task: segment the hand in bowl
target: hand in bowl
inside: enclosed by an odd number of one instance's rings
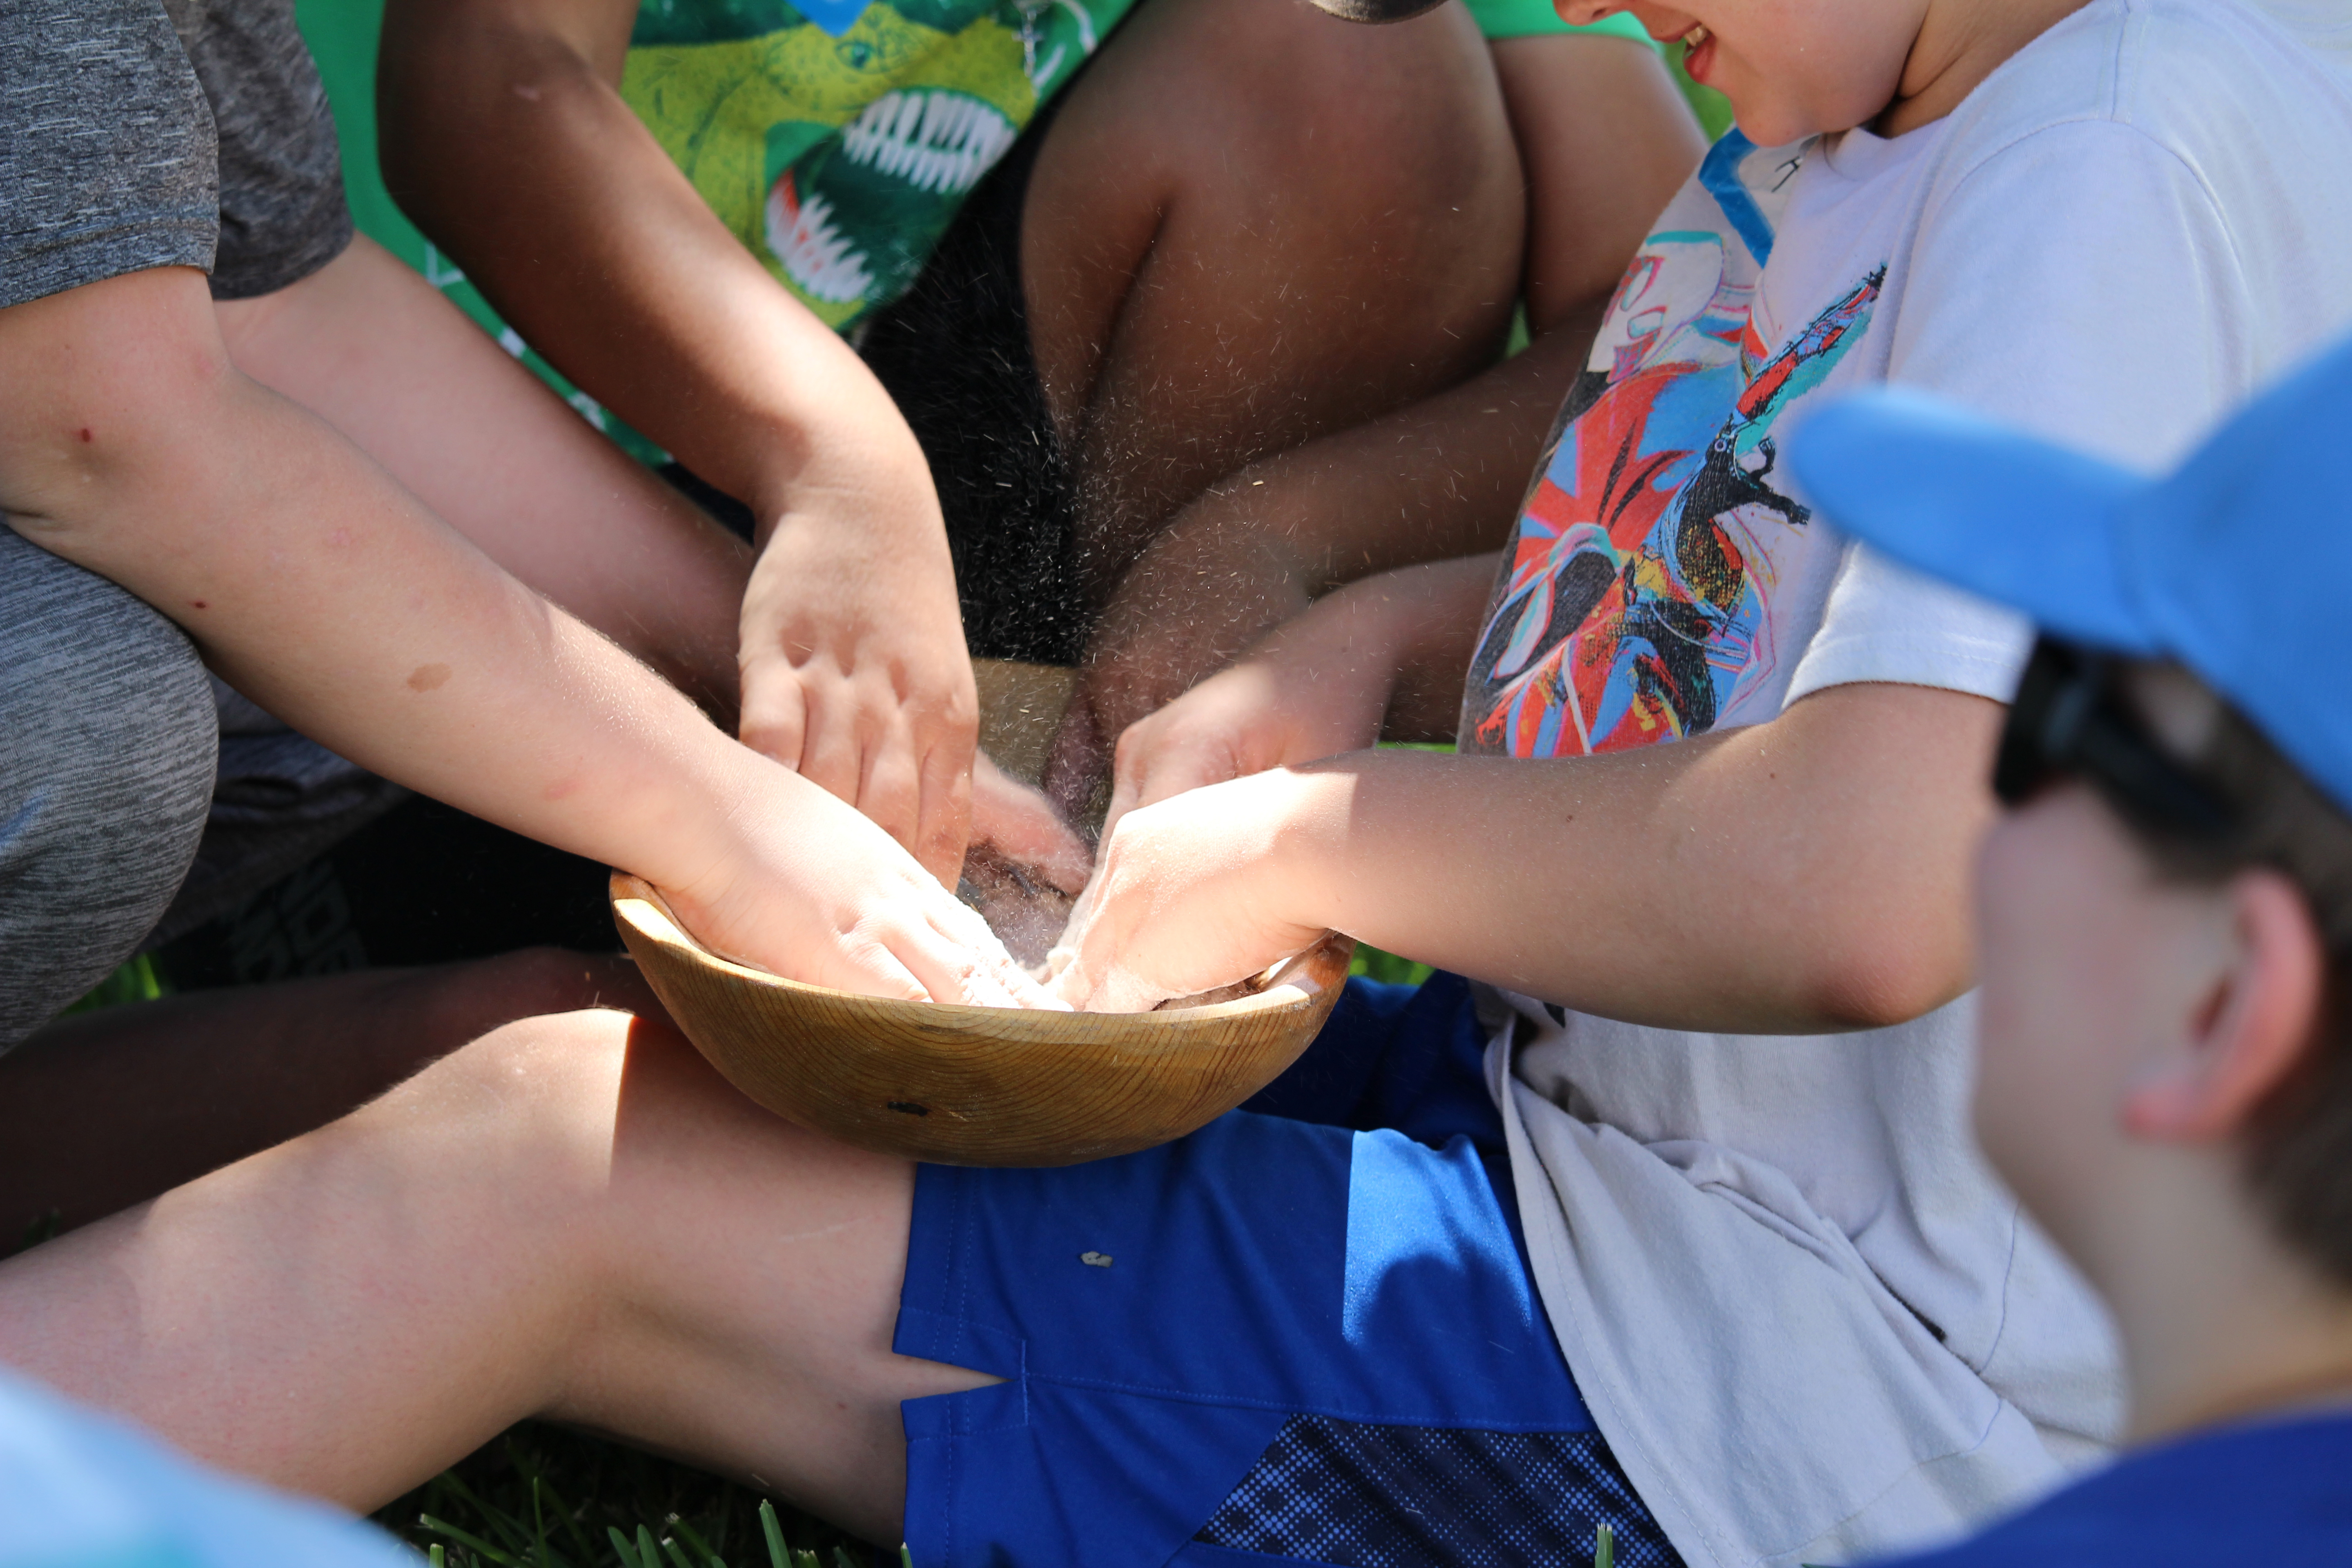
[[[1055,995],[1083,1011],[1143,1012],[1170,998],[1198,994],[1244,980],[1323,940],[1328,926],[1304,911],[1316,902],[1310,887],[1286,851],[1344,805],[1326,778],[1278,770],[1196,790],[1127,813],[1111,834],[1062,942],[1068,960],[1052,982]]]
[[[727,819],[730,841],[698,874],[660,889],[685,928],[712,952],[735,962],[807,983],[870,995],[999,1006],[1061,1007],[1016,964],[977,912],[962,904],[879,826],[809,780],[747,752],[741,784]]]

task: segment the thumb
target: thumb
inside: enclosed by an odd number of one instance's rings
[[[988,843],[1014,863],[1035,869],[1064,892],[1076,893],[1084,886],[1094,858],[1085,842],[1066,825],[1046,795],[1003,773],[984,752],[975,752],[971,783],[971,829],[974,839]]]
[[[1143,795],[1149,780],[1147,752],[1135,740],[1136,731],[1130,730],[1121,739],[1114,758],[1112,794],[1102,828],[1102,837],[1106,842],[1127,812],[1144,803]]]
[[[808,726],[807,698],[798,674],[782,661],[761,661],[747,669],[743,678],[738,738],[741,743],[797,772],[801,769]]]

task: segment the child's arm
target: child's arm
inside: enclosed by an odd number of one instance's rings
[[[1047,772],[1066,793],[1100,763],[1120,733],[1335,587],[1397,568],[1493,549],[1504,537],[1558,409],[1584,363],[1605,305],[1648,225],[1698,162],[1704,142],[1678,91],[1650,49],[1623,38],[1556,36],[1499,42],[1492,48],[1528,187],[1525,274],[1521,280],[1533,346],[1445,394],[1255,463],[1215,485],[1156,538],[1115,591],[1094,638],[1082,690]]]
[[[394,193],[520,333],[586,390],[709,482],[752,507],[761,551],[741,609],[742,736],[879,820],[938,874],[952,879],[967,838],[977,707],[946,537],[925,458],[889,396],[846,343],[784,290],[728,230],[617,92],[636,0],[396,0],[386,11],[380,81],[383,165]]]
[[[1108,843],[1074,979],[1058,989],[1076,1002],[1108,983],[1178,995],[1235,981],[1335,928],[1390,950],[1580,1010],[1664,1027],[1747,1033],[1821,1031],[1885,1025],[1914,1017],[1965,990],[1972,966],[1967,890],[1971,847],[1992,813],[1986,781],[2001,709],[1985,699],[1931,688],[1857,683],[1805,697],[1771,722],[1635,752],[1547,762],[1397,752],[1356,753],[1196,790],[1129,814]]]
[[[1118,742],[1107,831],[1128,811],[1202,785],[1369,747],[1379,740],[1446,742],[1455,733],[1462,682],[1498,562],[1489,555],[1432,563],[1373,576],[1331,594],[1271,634],[1239,661],[1127,730]]]
[[[748,547],[595,430],[413,270],[362,235],[333,263],[267,297],[216,303],[233,363],[246,374],[328,421],[387,469],[395,480],[529,586],[624,646],[731,729],[737,706],[736,624],[751,559]]]
[[[635,871],[665,889],[696,933],[724,952],[820,984],[891,994],[999,993],[1020,984],[982,926],[874,825],[782,766],[729,741],[661,679],[509,577],[316,418],[244,377],[231,366],[203,276],[184,268],[133,273],[0,310],[0,509],[26,538],[134,592],[183,626],[223,677],[302,732],[396,781],[540,840]]]

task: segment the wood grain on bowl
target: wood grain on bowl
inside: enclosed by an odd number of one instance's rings
[[[1066,1013],[915,1003],[867,997],[786,980],[716,957],[682,929],[655,889],[636,878],[615,872],[611,900],[622,935],[655,991],[692,1042],[745,1095],[791,1121],[862,1147],[939,1164],[1056,1166],[1133,1152],[1180,1137],[1238,1105],[1286,1068],[1316,1036],[1343,985],[1352,942],[1336,935],[1278,967],[1261,989],[1237,999],[1132,1015]]]

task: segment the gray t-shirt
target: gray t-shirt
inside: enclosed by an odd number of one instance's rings
[[[352,237],[332,122],[314,67],[296,28],[289,0],[0,0],[0,308],[148,268],[189,265],[210,272],[215,298],[263,295],[298,280],[336,257]]]

